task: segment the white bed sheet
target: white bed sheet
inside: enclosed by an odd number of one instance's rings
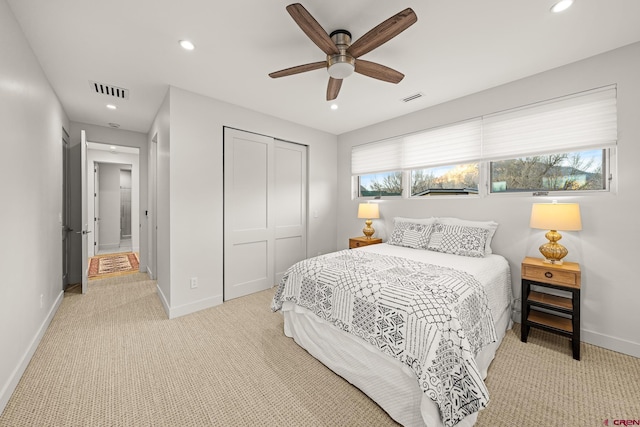
[[[282,310],[284,317],[284,333],[324,364],[368,395],[395,420],[405,426],[417,426],[442,427],[438,406],[421,391],[413,371],[399,361],[377,350],[353,335],[346,333],[316,316],[310,311],[285,300]],[[477,354],[476,361],[483,378],[487,376],[487,370],[506,331],[511,328],[511,277],[508,263],[503,257],[493,254],[483,258],[473,258],[383,244],[378,244],[355,249],[363,251],[408,258],[413,260],[450,267],[470,273],[483,285],[487,294],[498,340]],[[477,418],[477,414],[471,414],[456,426],[472,426]]]

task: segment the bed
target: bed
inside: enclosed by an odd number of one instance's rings
[[[469,225],[447,225],[444,219],[412,220],[396,219],[393,233],[386,243],[332,253],[299,262],[289,269],[278,286],[272,304],[273,311],[281,310],[284,316],[284,333],[324,364],[368,395],[395,420],[405,426],[471,426],[476,422],[478,411],[487,405],[489,397],[484,381],[488,368],[505,333],[511,326],[511,277],[507,260],[490,252],[490,243],[495,227],[485,228],[486,232]]]

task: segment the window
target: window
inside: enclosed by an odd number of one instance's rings
[[[478,163],[465,164],[413,170],[411,172],[411,197],[419,197],[439,195],[461,195],[478,194],[479,170]]]
[[[402,196],[402,172],[385,172],[383,173],[362,175],[358,177],[359,190],[358,195],[360,197]]]
[[[603,149],[523,157],[490,163],[490,175],[491,179],[490,192],[495,193],[543,191],[568,191],[607,190],[606,170],[608,151]]]
[[[358,196],[402,195],[406,197],[417,197],[454,194],[461,195],[495,193],[553,191],[608,191],[613,177],[610,167],[617,143],[617,87],[611,85],[474,118],[465,121],[353,147],[351,157],[353,182],[358,184]]]

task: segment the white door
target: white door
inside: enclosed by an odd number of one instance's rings
[[[275,150],[275,244],[275,284],[279,283],[286,270],[295,263],[306,258],[307,202],[307,146],[277,140]]]
[[[273,204],[268,202],[274,187],[274,142],[272,138],[225,128],[224,139],[224,298],[226,300],[267,289],[273,285],[274,275],[274,227]]]
[[[81,207],[82,230],[76,233],[81,234],[82,244],[82,294],[86,293],[88,288],[88,234],[90,231],[88,230],[87,185],[87,147],[86,134],[84,130],[81,130]]]
[[[224,300],[230,299],[267,289],[275,285],[289,266],[306,257],[306,218],[307,192],[306,169],[307,155],[305,146],[275,140],[269,137],[231,129],[225,129],[224,164]]]
[[[94,192],[93,196],[94,206],[94,219],[93,236],[93,247],[89,248],[89,252],[94,255],[97,255],[99,250],[100,224],[100,196],[99,172],[100,164],[94,162]]]

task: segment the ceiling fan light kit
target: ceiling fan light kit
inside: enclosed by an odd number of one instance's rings
[[[331,33],[330,38],[334,42],[340,53],[336,54],[327,55],[327,70],[330,76],[335,79],[343,79],[351,75],[355,70],[355,58],[346,52],[351,43],[351,34],[345,30],[336,30]]]
[[[350,31],[342,29],[336,30],[329,35],[303,6],[297,2],[286,7],[290,15],[302,30],[326,55],[326,60],[292,67],[268,74],[273,78],[277,78],[314,70],[322,68],[326,68],[330,76],[327,88],[327,101],[333,100],[337,98],[343,79],[349,76],[354,72],[383,81],[397,84],[404,78],[403,74],[386,66],[358,58],[385,43],[405,30],[417,21],[417,17],[412,9],[408,8],[391,17],[372,29],[352,44]]]

